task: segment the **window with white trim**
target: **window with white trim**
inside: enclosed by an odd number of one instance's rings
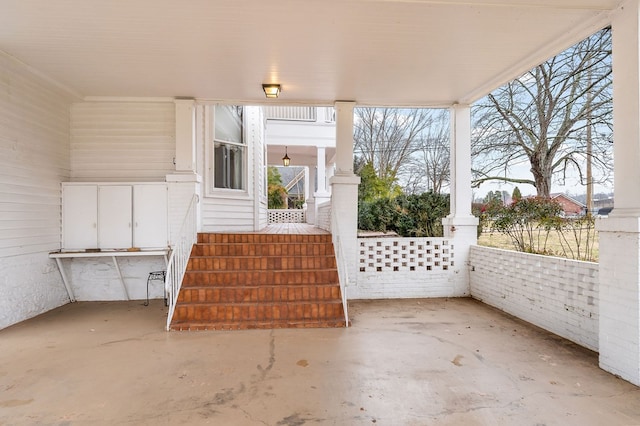
[[[246,190],[246,163],[247,149],[244,134],[243,107],[234,105],[216,105],[214,109],[213,154],[213,189],[222,189]]]

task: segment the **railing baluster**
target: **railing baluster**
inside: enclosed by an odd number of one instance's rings
[[[168,294],[169,307],[166,327],[167,331],[170,330],[171,321],[174,313],[179,293],[190,255],[193,245],[196,241],[197,236],[196,221],[196,210],[198,197],[195,194],[192,198],[182,223],[178,237],[178,241],[173,245],[167,268],[165,287]]]

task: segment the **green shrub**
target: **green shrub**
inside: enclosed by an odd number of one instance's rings
[[[358,228],[363,230],[387,232],[392,231],[403,237],[434,237],[443,235],[442,218],[449,214],[449,194],[439,194],[429,192],[417,195],[401,195],[392,199],[386,198],[380,198],[369,201],[359,201]]]

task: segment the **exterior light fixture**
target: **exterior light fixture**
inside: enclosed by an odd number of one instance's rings
[[[263,84],[262,86],[265,94],[267,98],[278,98],[280,91],[281,93],[281,88],[280,84]]]
[[[285,147],[285,156],[282,158],[283,164],[286,167],[290,165],[290,159],[287,154],[287,147]]]

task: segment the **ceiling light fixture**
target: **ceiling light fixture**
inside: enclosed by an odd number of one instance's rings
[[[286,167],[290,165],[290,158],[288,156],[287,151],[287,147],[285,147],[285,156],[282,158],[283,164]]]
[[[267,98],[278,98],[279,94],[281,91],[281,85],[279,84],[262,84],[263,90]]]

